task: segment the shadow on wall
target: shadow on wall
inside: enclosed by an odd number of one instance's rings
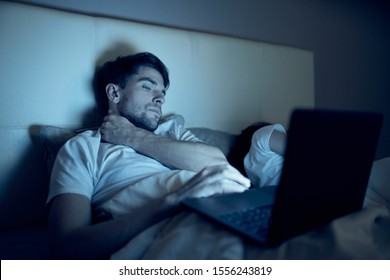
[[[104,63],[108,61],[112,61],[121,56],[125,56],[130,54],[134,54],[138,52],[134,47],[126,43],[118,42],[108,49],[101,53],[101,54],[97,59],[95,66],[95,71],[92,83],[92,89],[94,93],[97,106],[96,113],[92,113],[97,116],[97,121],[96,125],[100,125],[105,115],[107,115],[108,108],[108,104],[106,95],[105,90],[105,86],[106,86],[100,77],[100,70]],[[89,118],[91,114],[86,113],[85,117]],[[82,123],[88,123],[87,120]]]
[[[42,225],[46,224],[46,216],[45,207],[49,186],[49,175],[47,169],[45,154],[45,149],[40,136],[42,125],[35,125],[29,127],[28,132],[31,140],[25,151],[19,161],[8,175],[4,188],[4,193],[2,193],[0,202],[6,211],[0,213],[1,230],[16,228],[22,226],[35,225]],[[100,117],[107,115],[107,110],[100,112],[101,108],[99,105],[102,100],[106,100],[104,92],[103,94],[104,98],[100,98],[96,86],[99,67],[105,62],[111,60],[115,60],[118,56],[132,54],[136,52],[135,48],[125,43],[117,43],[102,53],[97,59],[95,65],[90,65],[95,68],[95,74],[92,78],[91,88],[97,102],[98,106],[85,111],[82,122],[82,128],[100,126]]]

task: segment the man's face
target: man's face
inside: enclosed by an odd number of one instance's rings
[[[161,74],[156,70],[152,68],[144,66],[141,66],[136,74],[130,77],[124,89],[121,89],[122,96],[118,106],[119,114],[126,118],[136,126],[153,132],[157,127],[162,114],[161,108],[165,101],[165,97],[166,89]]]

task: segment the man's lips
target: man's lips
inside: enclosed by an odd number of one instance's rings
[[[161,116],[162,113],[160,108],[154,107],[149,107],[148,110],[153,112],[157,114],[159,115],[157,116]]]

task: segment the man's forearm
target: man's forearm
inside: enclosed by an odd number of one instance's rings
[[[208,166],[212,166],[222,164],[228,164],[227,160],[222,151],[215,147],[199,142],[191,142],[174,140],[164,136],[156,135],[150,132],[141,129],[136,132],[140,134],[133,137],[128,137],[126,145],[134,149],[138,152],[153,158],[165,165],[173,169],[183,169],[197,172]]]
[[[225,156],[218,148],[199,142],[179,141],[164,136],[158,135],[144,129],[135,126],[123,117],[111,114],[106,117],[101,129],[103,140],[115,144],[121,144],[132,148],[138,152],[147,156],[155,159],[161,163],[173,169],[177,169],[188,170],[197,172],[208,166],[213,166],[223,164],[228,164]]]
[[[177,200],[172,200],[170,196],[164,196],[145,204],[140,207],[138,211],[133,211],[120,217],[96,224],[91,224],[91,217],[92,213],[89,199],[81,195],[75,194],[63,194],[55,197],[51,203],[48,220],[51,238],[51,247],[54,258],[67,259],[73,259],[77,258],[86,259],[91,259],[106,258],[127,243],[134,236],[146,228],[176,213],[179,208]]]

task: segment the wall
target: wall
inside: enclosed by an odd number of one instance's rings
[[[82,1],[72,0],[67,1],[55,0],[24,0],[18,2],[24,2],[95,14],[101,14],[134,20],[209,32],[218,33],[304,48],[314,51],[315,57],[315,75],[316,107],[327,108],[377,111],[385,113],[385,120],[376,158],[390,156],[390,93],[388,64],[390,66],[390,38],[389,34],[390,20],[390,9],[388,1],[340,0],[233,0],[168,0],[164,1],[156,0],[141,1],[135,0],[86,0]]]
[[[163,110],[165,114],[178,113],[184,116],[188,127],[200,126],[238,133],[247,125],[259,120],[287,124],[291,110],[296,107],[314,107],[314,65],[313,52],[301,49],[219,35],[184,30],[109,18],[73,13],[4,1],[0,1],[0,77],[1,83],[0,106],[0,155],[0,230],[45,220],[44,207],[47,196],[48,178],[44,162],[44,148],[41,141],[45,139],[46,147],[57,147],[58,139],[57,129],[52,129],[50,134],[41,134],[42,125],[50,125],[65,128],[89,127],[98,125],[95,95],[92,86],[95,67],[105,61],[114,59],[120,54],[147,51],[154,53],[168,65],[172,83]]]

